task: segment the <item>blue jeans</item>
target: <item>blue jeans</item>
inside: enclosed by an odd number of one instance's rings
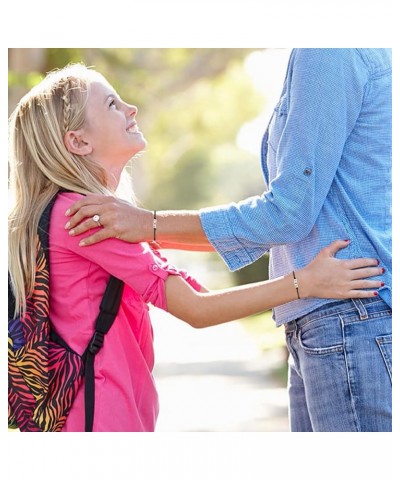
[[[392,344],[391,325],[392,313],[390,307],[378,297],[373,299],[355,299],[330,303],[296,320],[285,324],[287,345],[289,352],[289,376],[288,380],[289,400],[289,414],[291,431],[391,431],[391,408]]]

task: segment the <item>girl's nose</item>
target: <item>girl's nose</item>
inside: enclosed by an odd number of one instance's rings
[[[133,117],[137,114],[138,110],[138,108],[136,106],[132,105],[128,105],[128,115],[129,117]]]

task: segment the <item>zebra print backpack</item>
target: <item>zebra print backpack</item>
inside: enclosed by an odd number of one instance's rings
[[[27,300],[26,314],[14,317],[15,301],[9,278],[8,291],[8,423],[9,428],[17,428],[21,431],[58,431],[62,429],[81,383],[84,377],[85,383],[85,431],[92,431],[94,409],[94,362],[95,356],[103,344],[104,336],[110,328],[118,311],[123,289],[123,282],[115,277],[110,278],[100,306],[100,312],[96,320],[94,334],[82,357],[73,351],[57,334],[52,327],[49,315],[49,224],[51,211],[56,199],[57,194],[43,212],[38,226],[36,268],[33,293]]]

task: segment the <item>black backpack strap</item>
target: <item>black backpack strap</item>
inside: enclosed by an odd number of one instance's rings
[[[51,212],[56,200],[57,196],[59,192],[57,192],[52,198],[45,208],[39,220],[37,231],[40,241],[42,247],[46,258],[47,265],[47,269],[49,269],[49,227]],[[13,320],[15,312],[15,296],[13,291],[10,273],[8,270],[8,318]]]
[[[13,319],[15,314],[15,306],[16,302],[12,286],[11,277],[9,271],[8,272],[8,317],[9,319]]]
[[[41,245],[44,251],[46,258],[47,264],[49,267],[49,230],[51,213],[58,195],[62,190],[59,190],[53,197],[47,205],[44,210],[40,218],[37,231],[39,236]]]
[[[85,363],[85,432],[91,432],[93,427],[95,396],[95,387],[94,364],[95,356],[102,347],[104,340],[104,336],[110,329],[118,312],[123,290],[124,283],[115,277],[111,276],[106,288],[100,307],[100,312],[96,320],[94,334],[83,356]]]

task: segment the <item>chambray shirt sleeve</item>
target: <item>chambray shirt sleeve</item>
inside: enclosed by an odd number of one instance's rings
[[[355,49],[295,49],[292,56],[293,65],[288,74],[288,87],[274,112],[275,117],[285,116],[282,129],[275,144],[268,142],[268,149],[274,148],[276,172],[263,195],[252,197],[238,203],[202,209],[200,215],[203,228],[209,240],[231,270],[235,270],[253,262],[273,246],[301,241],[310,233],[326,198],[337,170],[346,140],[353,128],[359,115],[368,78],[368,71]],[[271,130],[269,136],[278,133]],[[272,120],[271,129],[275,126]]]

